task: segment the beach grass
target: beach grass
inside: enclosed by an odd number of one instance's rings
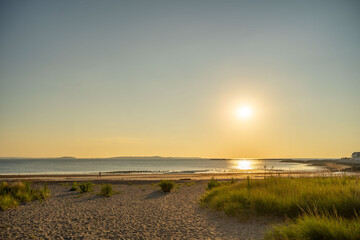
[[[315,240],[324,239],[360,239],[360,221],[358,217],[360,210],[360,191],[359,178],[350,176],[343,176],[339,177],[290,178],[271,177],[266,179],[256,180],[247,179],[234,184],[222,182],[216,187],[209,189],[202,197],[200,201],[202,205],[214,209],[224,211],[226,214],[234,216],[248,216],[252,215],[265,216],[277,216],[286,219],[285,223],[273,226],[265,235],[265,239],[274,239],[279,240],[292,239],[296,240],[305,239]]]
[[[6,210],[10,208],[16,208],[20,202],[11,195],[1,195],[0,198],[0,209],[5,210]]]
[[[165,180],[160,180],[162,181],[158,184],[163,192],[169,192],[175,187],[175,183],[173,181]]]
[[[87,182],[79,184],[80,192],[80,193],[84,193],[92,191],[93,183],[89,181],[90,182]]]
[[[276,225],[272,227],[270,231],[267,232],[264,238],[267,240],[283,240],[287,239],[298,240],[308,239],[311,240],[356,240],[360,239],[360,222],[359,218],[347,219],[340,216],[335,215],[312,213],[306,213],[300,217],[292,220],[288,220],[283,224]]]
[[[103,184],[105,185],[101,185],[103,186],[101,187],[99,195],[109,197],[114,194],[113,190],[112,185],[108,184]]]
[[[221,183],[213,177],[208,181],[207,188],[207,190],[214,189],[212,188],[218,187],[222,184]]]
[[[46,182],[43,187],[39,189],[35,189],[31,187],[31,182],[13,182],[15,183],[2,182],[0,185],[0,209],[4,210],[17,207],[19,203],[25,202],[29,202],[35,200],[42,200],[47,199],[50,195],[50,191],[47,187]]]
[[[73,182],[72,185],[72,187],[68,190],[71,191],[77,191],[78,190],[78,186],[77,182]]]
[[[44,183],[43,187],[39,190],[40,198],[40,200],[47,199],[51,195],[50,191],[47,186],[47,183]]]
[[[242,215],[246,214],[267,215],[272,215],[286,217],[296,217],[305,212],[311,212],[315,211],[324,212],[332,212],[336,211],[340,216],[349,217],[353,217],[355,212],[360,212],[360,194],[359,179],[355,177],[337,177],[297,178],[284,178],[273,177],[261,180],[252,180],[248,179],[234,184],[223,184],[208,191],[205,194],[201,199],[201,203],[205,206],[218,210],[222,210],[229,215]]]

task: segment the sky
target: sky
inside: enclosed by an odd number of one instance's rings
[[[0,4],[0,157],[58,157],[63,156],[86,157],[137,156],[217,157],[236,158],[345,157],[360,149],[360,2],[347,0],[261,1],[238,1],[186,0],[182,1],[134,0],[124,1],[72,0],[54,1],[50,0],[16,1],[2,0]],[[237,113],[244,105],[252,113],[240,118]]]

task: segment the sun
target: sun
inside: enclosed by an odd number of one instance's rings
[[[241,106],[236,109],[236,116],[241,119],[246,119],[250,118],[253,114],[253,109],[249,106]]]

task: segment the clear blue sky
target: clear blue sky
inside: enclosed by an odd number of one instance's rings
[[[354,1],[164,1],[0,1],[0,156],[71,156],[86,157],[143,155],[225,157],[342,157],[360,149],[360,1]],[[251,107],[255,114],[245,121],[237,119],[231,114],[244,104]]]

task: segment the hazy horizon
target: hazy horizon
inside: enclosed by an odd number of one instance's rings
[[[60,1],[12,1],[4,0],[0,5],[0,157],[51,157],[68,156],[93,158],[119,156],[173,156],[215,158],[322,158],[338,158],[350,156],[352,152],[360,151],[360,66],[360,2],[351,0],[339,1],[326,0],[314,1],[173,1],[98,1],[94,0]]]
[[[210,157],[188,156],[161,156],[157,155],[151,156],[152,155],[144,156],[140,156],[133,155],[135,156],[119,156],[97,157],[86,157],[64,156],[60,156],[44,157],[40,157],[14,156],[10,157],[4,156],[0,156],[0,159],[38,159],[36,158],[43,159],[60,159],[67,158],[72,159],[70,158],[79,159],[101,159],[122,158],[164,158],[185,159],[238,159],[251,160],[251,159],[255,160],[259,159],[260,160],[270,160],[275,159],[273,160],[290,159],[340,159],[340,157],[337,158],[333,157],[278,157],[256,158],[243,158],[237,157],[233,158],[217,157]],[[342,156],[345,157],[350,157],[351,159],[351,155],[349,156]]]

